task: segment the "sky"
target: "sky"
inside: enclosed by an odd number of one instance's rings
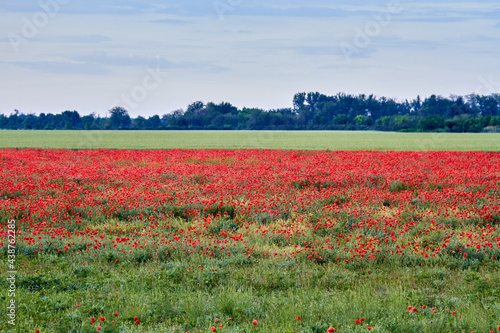
[[[238,107],[256,107],[266,109],[291,107],[294,93],[316,91],[328,95],[334,95],[340,92],[351,94],[372,94],[401,100],[434,94],[445,96],[500,93],[500,3],[496,0],[461,1],[349,0],[330,1],[324,0],[181,0],[159,1],[121,0],[102,1],[92,0],[1,0],[0,8],[0,114],[10,115],[16,109],[23,113],[60,113],[66,110],[76,110],[82,115],[94,113],[105,117],[114,106],[124,106],[132,117],[166,114],[195,102],[228,102]]]

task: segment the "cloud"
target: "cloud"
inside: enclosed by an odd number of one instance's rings
[[[395,18],[395,21],[399,21],[417,23],[454,23],[467,21],[470,18],[462,17],[415,17],[407,18],[403,17],[402,17]]]
[[[462,39],[460,39],[460,41],[475,42],[484,42],[488,43],[493,42],[499,43],[497,42],[500,41],[500,38],[488,36],[486,35],[475,35],[468,38]]]
[[[189,66],[186,64],[178,63],[174,63],[159,56],[144,57],[131,54],[127,56],[115,55],[109,55],[103,51],[99,51],[91,54],[83,55],[77,55],[73,57],[73,61],[113,67],[125,67],[148,66],[158,66],[162,68],[183,68]]]
[[[336,1],[333,6],[331,1],[323,0],[314,0],[308,1],[306,6],[303,0],[275,0],[271,2],[254,0],[231,1],[225,0],[189,0],[170,0],[167,5],[160,3],[149,3],[138,0],[110,0],[105,2],[97,0],[87,0],[85,1],[70,1],[65,4],[58,5],[58,12],[75,14],[126,15],[155,14],[168,14],[181,17],[220,16],[221,12],[225,15],[233,15],[267,17],[305,17],[313,18],[326,17],[344,17],[364,15],[386,10],[388,4],[387,0],[372,1],[364,0],[358,0],[354,6],[352,2],[346,0]],[[411,11],[416,17],[405,19],[412,22],[457,22],[471,18],[483,18],[498,19],[500,12],[495,1],[487,0],[481,0],[473,3],[467,0],[451,2],[443,0],[431,3],[409,4],[402,2],[404,8]],[[41,4],[45,1],[38,2],[11,0],[2,0],[0,4],[0,11],[33,13],[43,11]],[[154,21],[159,23],[182,24],[187,22],[180,20],[167,18]],[[457,18],[456,13],[460,14]]]
[[[59,7],[60,12],[78,14],[102,14],[125,15],[147,13],[168,14],[185,17],[196,16],[218,16],[222,10],[227,15],[295,17],[335,17],[370,14],[368,11],[355,9],[348,10],[337,8],[332,8],[331,3],[323,1],[311,1],[305,7],[303,2],[295,1],[278,1],[271,4],[265,2],[257,3],[246,0],[232,5],[232,1],[220,0],[209,1],[203,0],[171,0],[168,5],[156,4],[148,4],[143,1],[135,0],[122,1],[114,0],[104,2],[95,0],[86,0],[85,2],[72,1]],[[21,12],[32,13],[43,10],[40,5],[12,0],[3,0],[0,5],[0,9],[9,12]],[[158,20],[158,23],[185,23],[175,20]]]
[[[63,43],[88,44],[103,43],[103,42],[112,41],[111,37],[100,35],[77,35],[69,36],[71,35],[67,35],[65,36],[61,36],[50,39],[46,39],[49,41],[53,41]]]
[[[151,66],[149,67],[172,68],[187,67],[187,64],[176,64],[160,57],[123,56],[113,56],[109,55],[105,52],[100,51],[85,55],[80,54],[64,60],[44,61],[20,61],[4,62],[9,64],[24,68],[38,71],[43,73],[62,74],[100,75],[106,75],[111,73],[111,68],[116,67],[142,67]]]
[[[369,58],[376,53],[378,53],[376,49],[372,47],[368,47],[361,49],[357,49],[357,51],[350,54],[346,57],[346,56],[343,50],[339,47],[338,50],[338,54],[343,56],[347,59],[345,60],[352,59],[365,59]]]
[[[473,20],[497,20],[500,15],[500,11],[497,6],[493,6],[487,2],[479,2],[477,6],[471,7],[469,3],[457,4],[454,7],[444,6],[444,2],[431,4],[425,3],[421,3],[418,5],[412,4],[414,5],[402,6],[405,10],[402,14],[395,17],[395,20],[400,21],[420,23],[452,23],[463,22]]]
[[[156,23],[162,23],[176,25],[183,25],[188,23],[188,21],[184,20],[176,19],[167,18],[163,19],[152,20],[149,22]]]
[[[311,18],[318,17],[344,17],[356,15],[368,15],[372,12],[364,10],[346,10],[337,8],[306,6],[291,8],[279,8],[267,6],[249,6],[241,9],[234,13],[238,15],[263,16],[286,17],[307,17]]]
[[[123,67],[148,67],[166,69],[188,69],[211,73],[218,73],[230,71],[229,67],[222,66],[212,62],[172,62],[160,56],[154,56],[148,57],[133,55],[124,56],[108,55],[106,52],[100,51],[91,54],[83,55],[77,55],[64,60],[36,61],[20,61],[0,62],[0,63],[13,65],[22,68],[34,70],[42,73],[63,74],[100,75],[105,75],[110,74],[112,68]]]
[[[331,56],[338,60],[340,57],[345,58],[347,57],[351,59],[359,59],[368,58],[377,52],[376,48],[371,47],[359,48],[354,47],[354,45],[346,44],[343,43],[336,46],[302,46],[290,48],[286,49],[289,51],[295,52],[299,54],[310,56]]]
[[[403,38],[393,35],[388,36],[381,36],[374,38],[372,42],[374,46],[378,46],[384,48],[388,48],[403,49],[407,50],[411,49],[424,50],[433,50],[438,48],[442,46],[442,42],[433,41],[429,40],[415,39]]]
[[[21,1],[9,0],[5,0],[0,3],[0,10],[2,10],[8,12],[31,12],[36,11],[40,9],[40,7],[29,3],[30,2]]]
[[[98,75],[106,75],[110,73],[110,72],[105,66],[97,64],[78,63],[66,61],[35,61],[31,62],[4,62],[6,63],[14,65],[21,68],[34,70],[42,73],[59,74]]]
[[[472,15],[474,19],[484,19],[497,20],[500,16],[500,10],[498,9],[490,9],[492,10],[478,11],[472,11],[471,14]]]
[[[154,6],[146,4],[142,1],[136,0],[125,0],[121,1],[117,0],[112,0],[104,2],[96,0],[76,1],[66,1],[54,0],[53,2],[45,1],[27,1],[3,0],[0,4],[0,10],[8,12],[16,12],[33,13],[43,11],[47,8],[51,11],[64,13],[85,14],[114,14],[118,15],[123,14],[136,14],[139,12],[144,12],[150,10],[154,10]],[[50,3],[50,5],[45,5]]]
[[[330,46],[302,46],[294,48],[294,52],[295,51],[301,54],[310,55],[329,55],[338,53],[338,48]]]

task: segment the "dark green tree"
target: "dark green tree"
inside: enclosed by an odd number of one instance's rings
[[[130,129],[131,125],[131,119],[126,109],[122,107],[114,107],[113,109],[109,110],[110,114],[109,122],[110,124],[111,129],[120,129],[118,130]]]

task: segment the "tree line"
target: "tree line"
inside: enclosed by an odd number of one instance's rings
[[[132,118],[124,107],[115,107],[109,111],[110,117],[101,117],[94,114],[82,116],[76,111],[65,111],[59,114],[43,113],[39,115],[21,113],[17,110],[9,115],[0,114],[0,129],[77,130],[362,130],[405,131],[409,132],[422,131],[465,132],[500,131],[500,94],[456,96],[445,97],[433,95],[423,100],[418,97],[412,100],[397,101],[394,99],[363,94],[355,95],[340,93],[330,96],[314,92],[294,94],[292,108],[285,108],[265,110],[258,108],[238,108],[227,102],[215,103],[204,103],[199,101],[192,103],[185,109],[179,109],[161,116],[155,115],[147,118],[140,116]]]

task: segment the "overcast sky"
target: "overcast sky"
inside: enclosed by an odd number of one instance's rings
[[[229,102],[238,107],[259,107],[267,109],[292,106],[293,95],[298,92],[318,91],[330,95],[342,92],[355,94],[362,93],[404,99],[420,96],[500,92],[500,2],[496,0],[463,1],[409,1],[245,0],[182,0],[160,1],[118,0],[108,1],[86,0],[1,0],[0,6],[0,114],[11,114],[15,108],[24,113],[59,113],[65,110],[78,110],[82,115],[92,113],[106,115],[107,110],[118,105],[127,108],[132,116],[161,115],[186,106],[195,101]]]

